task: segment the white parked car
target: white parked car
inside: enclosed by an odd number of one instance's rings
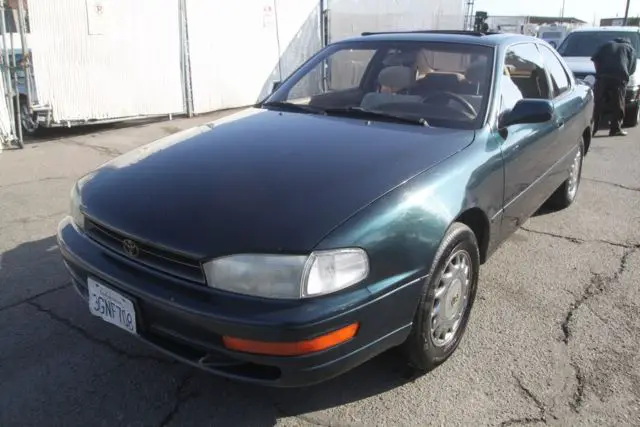
[[[577,79],[584,80],[590,76],[595,76],[595,67],[591,59],[593,55],[602,44],[619,37],[629,38],[638,56],[640,56],[640,27],[582,27],[569,33],[557,49],[562,56]],[[635,73],[631,77],[627,87],[625,99],[626,103],[626,108],[624,126],[629,127],[636,127],[640,118],[640,66],[638,66]],[[595,77],[591,80],[595,83]]]

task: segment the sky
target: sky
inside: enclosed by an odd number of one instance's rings
[[[561,14],[563,0],[539,0],[519,2],[515,0],[475,0],[475,11],[485,11],[490,15],[498,16],[503,15],[531,15],[560,16]],[[565,0],[565,9],[564,16],[569,17],[575,17],[586,21],[591,24],[596,17],[596,25],[601,18],[608,18],[623,17],[626,5],[626,0]],[[640,16],[640,0],[630,0],[629,16]]]

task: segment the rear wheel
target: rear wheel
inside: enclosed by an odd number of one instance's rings
[[[17,113],[15,117],[16,128],[17,130],[17,126],[21,126],[23,136],[35,136],[39,130],[39,126],[34,113],[30,113],[28,103],[26,97],[22,96],[19,99],[20,117],[19,121]]]
[[[584,154],[584,140],[581,136],[579,143],[579,149],[575,155],[572,162],[568,178],[556,191],[550,198],[548,201],[548,206],[554,210],[561,210],[567,208],[573,204],[576,198],[580,186]]]
[[[454,223],[448,230],[434,259],[430,274],[425,283],[414,319],[412,329],[409,336],[403,345],[406,356],[410,364],[420,372],[428,372],[447,360],[456,350],[465,332],[476,295],[480,261],[479,249],[476,237],[472,230],[462,223]]]

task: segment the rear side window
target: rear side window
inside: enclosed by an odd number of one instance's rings
[[[557,97],[569,90],[570,86],[570,80],[564,67],[555,54],[547,47],[543,45],[539,45],[544,61],[546,69],[552,79],[553,93],[554,97]]]

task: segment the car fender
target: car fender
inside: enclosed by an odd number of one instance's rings
[[[437,250],[449,226],[465,212],[472,209],[479,209],[493,222],[491,228],[498,231],[502,203],[504,179],[500,150],[495,141],[483,138],[431,169],[411,179],[366,207],[335,229],[320,242],[315,249],[320,250],[348,247],[360,247],[367,251],[370,261],[370,274],[360,286],[367,286],[373,292],[402,285],[403,280],[411,280],[427,275]]]

